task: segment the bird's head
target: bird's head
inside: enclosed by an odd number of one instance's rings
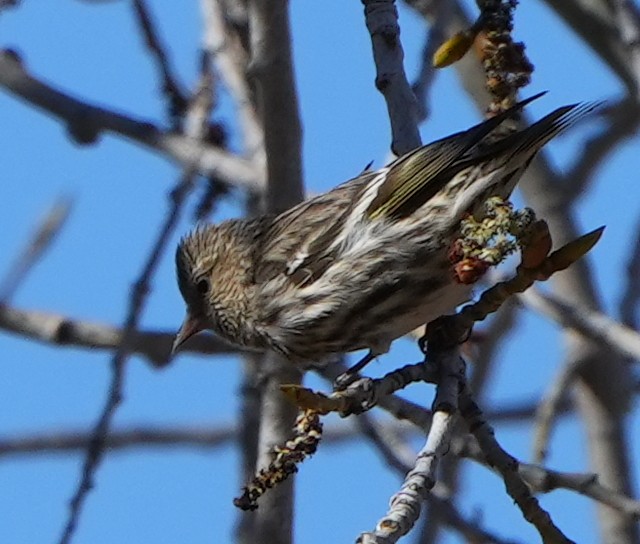
[[[247,313],[247,307],[251,292],[250,280],[252,261],[251,257],[253,224],[249,222],[237,220],[230,220],[217,225],[206,225],[198,227],[181,241],[176,251],[176,266],[179,289],[186,304],[186,317],[176,336],[173,347],[174,352],[187,340],[198,332],[209,329],[235,344],[241,344],[238,332]]]
[[[217,227],[208,225],[199,227],[181,240],[176,252],[176,269],[179,289],[186,304],[186,317],[175,338],[173,348],[173,353],[191,337],[201,331],[212,328],[214,318],[212,300],[212,287],[217,265],[220,260],[220,249],[221,239]]]

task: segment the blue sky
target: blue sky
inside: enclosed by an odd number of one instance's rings
[[[1,278],[40,216],[59,195],[71,195],[75,203],[70,220],[52,249],[34,269],[12,302],[17,306],[117,324],[123,321],[130,286],[140,269],[167,208],[167,193],[177,179],[178,169],[160,157],[120,139],[105,135],[96,146],[79,147],[66,138],[64,126],[5,94],[0,94],[0,159],[5,174],[0,189]],[[310,191],[322,191],[358,173],[371,160],[382,166],[388,154],[389,132],[384,103],[373,84],[374,72],[361,3],[327,0],[322,3],[293,2],[292,15],[297,78],[304,129],[305,178]],[[237,454],[231,445],[215,450],[179,449],[143,449],[109,455],[100,469],[77,533],[77,543],[148,542],[232,542],[235,511],[230,501],[239,491]],[[29,2],[0,16],[0,46],[16,48],[32,73],[86,100],[162,124],[166,118],[156,76],[134,24],[128,2],[92,3],[70,2]],[[0,333],[0,437],[66,429],[86,429],[93,425],[105,399],[110,353],[48,347]],[[367,443],[363,441],[337,447],[321,447],[317,455],[303,466],[298,479],[297,541],[309,543],[353,541],[359,532],[372,529],[400,482]],[[158,372],[134,356],[128,364],[124,402],[115,419],[115,425],[232,425],[237,415],[240,366],[235,359],[212,359],[182,355],[168,368]],[[523,2],[517,11],[516,38],[524,40],[537,71],[525,95],[548,89],[549,94],[529,107],[535,117],[567,102],[619,96],[619,84],[540,2]],[[65,519],[67,502],[75,488],[82,461],[81,455],[2,458],[0,473],[0,542],[35,544],[56,541]],[[623,146],[601,170],[594,189],[579,207],[579,221],[585,231],[606,223],[606,235],[592,253],[605,308],[615,313],[629,244],[639,213],[637,137]],[[505,345],[487,396],[498,405],[541,396],[563,360],[557,327],[526,311],[520,320],[513,340]],[[536,537],[504,492],[502,482],[484,469],[467,464],[461,504],[465,514],[480,512],[486,526],[524,543]],[[202,30],[198,3],[155,2],[149,2],[177,73],[186,85],[193,85]],[[142,322],[145,328],[176,329],[183,316],[183,305],[173,277],[173,246],[189,228],[196,200],[194,196],[157,274]],[[425,141],[468,127],[479,118],[461,90],[453,70],[440,72],[432,92],[432,116],[421,130]],[[588,501],[569,492],[556,492],[541,499],[559,525],[578,543],[591,544],[596,537],[582,520],[595,513]],[[558,428],[548,464],[554,468],[571,471],[585,470],[583,435],[579,425],[563,419]],[[401,9],[402,35],[409,77],[416,73],[425,33],[424,24]],[[500,441],[511,453],[525,460],[530,457],[530,428],[508,424],[497,428]],[[399,340],[390,355],[370,369],[375,374],[417,357],[416,347]],[[573,135],[551,145],[553,162],[564,169],[582,140]],[[217,118],[233,127],[234,113],[229,98],[222,93]],[[433,390],[415,386],[406,395],[429,406]],[[237,194],[220,206],[216,218],[238,214]],[[630,419],[631,436],[640,437],[637,416]],[[631,445],[637,459],[638,442]]]

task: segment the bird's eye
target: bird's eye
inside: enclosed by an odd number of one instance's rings
[[[197,291],[201,294],[207,294],[209,290],[209,282],[207,279],[203,278],[196,283],[196,287]]]

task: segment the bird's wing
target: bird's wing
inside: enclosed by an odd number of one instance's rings
[[[408,215],[420,207],[441,190],[451,174],[452,168],[464,158],[507,119],[511,117],[529,103],[545,93],[540,93],[518,103],[507,110],[465,131],[457,133],[417,149],[398,159],[390,165],[386,179],[381,185],[376,197],[371,203],[366,213],[370,219],[389,218]]]
[[[305,201],[275,217],[270,226],[262,232],[258,241],[259,254],[256,258],[256,282],[261,283],[281,274],[288,276],[297,286],[310,283],[319,277],[333,261],[335,252],[332,243],[368,183],[377,173],[366,172],[328,192]]]
[[[256,283],[266,281],[282,273],[297,285],[307,285],[318,279],[336,258],[339,248],[334,242],[344,229],[345,223],[367,189],[368,184],[372,183],[378,186],[375,196],[362,215],[363,220],[373,221],[398,217],[406,214],[407,209],[417,209],[442,188],[441,179],[450,173],[453,166],[465,158],[467,153],[518,110],[545,93],[541,93],[517,104],[508,110],[466,131],[457,133],[412,151],[378,172],[366,172],[324,194],[304,202],[276,217],[271,225],[263,232],[257,245],[261,248],[256,261]]]

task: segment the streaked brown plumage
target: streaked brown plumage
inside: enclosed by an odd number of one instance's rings
[[[366,348],[374,355],[386,352],[393,340],[447,312],[469,298],[469,287],[456,282],[446,255],[465,213],[477,211],[490,195],[508,196],[535,154],[550,139],[595,108],[595,103],[562,107],[526,129],[496,140],[495,131],[514,111],[507,112],[465,131],[419,148],[378,171],[364,173],[326,193],[302,203],[279,215],[200,226],[180,242],[176,256],[178,282],[189,314],[176,339],[175,347],[200,330],[210,329],[231,342],[255,350],[273,349],[295,363],[321,361],[337,354]],[[518,110],[537,96],[515,106]]]

